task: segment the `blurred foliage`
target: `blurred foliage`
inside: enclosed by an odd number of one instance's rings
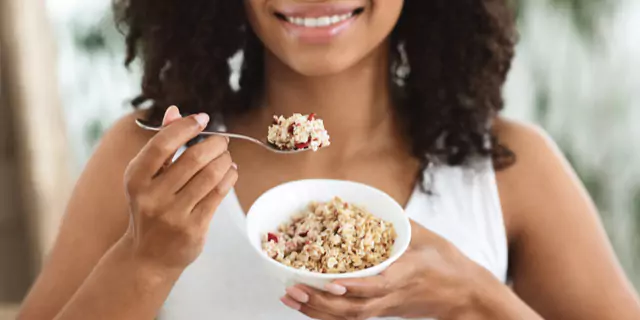
[[[85,139],[89,145],[93,146],[97,145],[101,138],[103,134],[107,129],[107,128],[104,122],[101,118],[91,120],[85,128],[86,135]]]
[[[98,52],[102,52],[108,49],[106,40],[105,35],[102,29],[97,26],[92,26],[88,29],[74,28],[76,32],[74,39],[77,46],[81,48],[89,54]]]
[[[576,30],[584,39],[593,40],[596,35],[597,20],[601,15],[603,10],[610,7],[612,0],[548,0],[551,5],[556,9],[566,11],[568,17],[570,17]],[[595,174],[581,169],[571,151],[570,144],[565,142],[558,136],[556,141],[569,161],[575,169],[593,198],[596,204],[602,205],[604,198],[604,194],[602,184],[602,180],[595,176]],[[547,122],[549,115],[551,89],[546,81],[536,81],[535,105],[534,116],[534,121],[543,125]],[[522,19],[525,13],[524,10],[528,1],[541,1],[539,0],[516,0],[516,7],[518,19]],[[541,74],[548,71],[533,67],[533,68],[539,79],[542,79]]]
[[[569,147],[563,148],[563,153],[569,163],[576,171],[587,190],[598,207],[602,207],[606,199],[605,194],[605,187],[603,181],[605,181],[599,172],[587,170],[583,170],[576,159],[577,158]],[[568,146],[569,144],[560,140],[556,142],[561,146]]]
[[[105,15],[96,23],[89,25],[80,24],[76,23],[71,29],[73,36],[74,44],[83,51],[90,55],[95,55],[106,54],[112,57],[120,57],[124,52],[124,39],[122,35],[117,29],[114,23],[114,18],[111,10],[106,10]]]
[[[612,8],[616,1],[617,0],[547,0],[556,10],[560,10],[566,12],[568,17],[572,20],[577,32],[583,36],[584,38],[592,40],[598,36],[597,29],[597,21],[601,16]],[[525,4],[532,1],[541,1],[539,0],[515,0],[517,17],[521,18],[524,13]]]
[[[602,11],[609,7],[613,4],[611,0],[551,0],[554,6],[563,9],[568,10],[569,14],[577,28],[577,30],[587,35],[593,35],[595,32],[595,19],[602,15]],[[535,1],[539,0],[532,0]]]

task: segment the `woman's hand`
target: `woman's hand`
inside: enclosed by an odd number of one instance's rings
[[[282,302],[312,318],[325,320],[366,319],[373,317],[390,317],[456,319],[463,317],[482,318],[480,302],[483,295],[508,289],[504,286],[487,271],[467,258],[450,243],[437,235],[413,223],[413,236],[410,249],[396,262],[380,275],[368,278],[343,280],[330,284],[326,288],[329,292],[322,292],[305,286],[299,285],[287,289],[287,295],[282,298]]]
[[[181,157],[172,164],[171,160],[177,150],[201,132],[209,122],[209,118],[205,113],[182,118],[177,108],[172,107],[167,110],[163,124],[165,128],[155,135],[131,162],[125,173],[126,194],[129,203],[131,218],[130,225],[125,237],[132,246],[134,256],[157,267],[180,271],[195,260],[202,250],[209,223],[216,208],[234,185],[237,179],[237,169],[227,149],[228,139],[221,137],[211,137],[187,149]]]

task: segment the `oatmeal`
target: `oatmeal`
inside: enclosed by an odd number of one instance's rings
[[[285,118],[282,116],[274,116],[274,123],[269,128],[267,138],[269,143],[283,150],[297,150],[310,148],[316,152],[319,148],[330,146],[329,136],[324,127],[323,121],[319,119],[313,113],[309,115],[295,114],[291,117]]]
[[[326,203],[311,203],[306,210],[296,215],[288,222],[281,225],[277,232],[265,234],[262,241],[262,248],[270,257],[279,262],[295,268],[322,273],[343,273],[361,270],[380,264],[390,257],[392,248],[396,238],[396,233],[392,224],[374,216],[358,206],[345,202],[337,197]]]

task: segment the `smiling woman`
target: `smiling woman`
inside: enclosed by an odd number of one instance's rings
[[[140,57],[145,68],[141,94],[133,103],[139,110],[121,120],[107,133],[79,181],[51,258],[25,303],[20,319],[152,319],[159,314],[162,319],[366,319],[378,317],[406,318],[473,319],[637,319],[640,315],[640,305],[610,250],[592,203],[555,147],[538,129],[498,117],[503,105],[501,91],[513,56],[515,27],[508,0],[421,1],[417,0],[191,0],[132,0],[115,2],[126,31],[129,63]],[[335,280],[319,290],[280,281],[261,268],[256,251],[247,242],[243,216],[259,196],[281,183],[312,178],[355,181],[384,191],[411,220],[411,247],[380,274],[368,278]],[[195,138],[208,126],[252,136],[261,136],[275,114],[305,114],[320,113],[332,139],[330,148],[283,157],[243,142],[212,137],[198,142]],[[245,52],[239,91],[230,89],[228,59],[240,50]],[[132,121],[141,115],[163,126],[156,135],[139,130]],[[334,231],[352,230],[346,223]],[[513,291],[505,283],[512,278]],[[294,201],[283,197],[283,205]]]
[[[248,8],[248,19],[255,32],[265,45],[279,60],[284,61],[297,72],[311,76],[324,75],[338,72],[355,64],[387,40],[388,36],[398,20],[402,7],[402,1],[383,1],[374,3],[367,1],[336,1],[323,3],[286,1],[268,1],[261,3],[254,1]]]

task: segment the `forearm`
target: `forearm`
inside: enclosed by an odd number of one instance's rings
[[[510,320],[518,319],[519,320],[542,320],[543,318],[539,315],[523,301],[511,290],[506,286],[500,283],[498,283],[490,287],[485,288],[485,291],[479,292],[476,296],[476,310],[474,319]]]
[[[142,262],[134,258],[131,241],[124,239],[116,244],[102,259],[73,297],[55,319],[59,320],[92,319],[154,319],[176,281],[182,272],[178,270],[169,271],[154,267],[147,263]]]

